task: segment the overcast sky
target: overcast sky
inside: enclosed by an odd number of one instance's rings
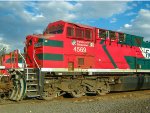
[[[30,34],[37,33],[42,33],[48,23],[59,20],[64,20],[79,23],[85,24],[93,26],[112,30],[121,31],[145,37],[145,40],[149,40],[150,42],[150,3],[149,1],[145,2],[141,1],[123,1],[125,2],[117,1],[106,2],[98,1],[82,1],[70,2],[66,1],[40,2],[33,2],[35,1],[29,2],[26,1],[22,2],[17,2],[19,1],[13,2],[9,1],[3,2],[1,0],[0,5],[0,48],[5,46],[8,50],[12,50],[18,48],[23,49],[24,45],[25,37]]]

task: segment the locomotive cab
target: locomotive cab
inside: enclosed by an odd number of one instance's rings
[[[26,46],[24,50],[25,50],[25,56],[28,66],[29,67],[33,67],[37,68],[48,67],[48,65],[46,64],[50,64],[49,67],[52,66],[53,62],[51,65],[50,62],[47,63],[46,60],[56,60],[60,58],[62,56],[58,54],[52,54],[59,49],[57,47],[62,47],[63,45],[62,41],[57,41],[59,40],[63,40],[64,34],[64,29],[65,23],[61,21],[56,21],[58,22],[51,23],[49,24],[43,33],[43,34],[34,35],[30,35],[26,37]],[[54,48],[54,47],[56,47],[56,51]]]
[[[58,22],[51,23],[49,24],[43,34],[35,35],[31,35],[27,36],[26,41],[25,55],[28,66],[28,67],[45,68],[53,68],[55,72],[57,70],[62,71],[67,70],[74,71],[77,69],[83,69],[90,68],[94,67],[94,53],[93,52],[95,40],[94,35],[95,37],[95,28],[83,25],[70,23],[62,21],[56,21]]]

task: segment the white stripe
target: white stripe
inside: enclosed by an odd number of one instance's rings
[[[150,59],[150,48],[143,48],[141,47],[140,49],[142,53],[145,58],[146,59]]]
[[[0,69],[5,69],[5,66],[0,66]]]
[[[0,77],[6,76],[10,76],[8,75],[0,75]]]
[[[85,69],[75,68],[74,71],[68,71],[68,68],[41,68],[41,71],[44,72],[150,72],[150,70],[146,70],[138,69],[139,70],[133,69]]]

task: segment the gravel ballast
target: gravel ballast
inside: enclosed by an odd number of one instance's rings
[[[144,91],[125,92],[119,93],[112,93],[105,96],[87,96],[80,98],[66,98],[60,97],[56,99],[50,101],[36,100],[24,100],[20,102],[14,102],[10,104],[4,104],[0,105],[0,113],[150,113],[150,90],[146,90]]]

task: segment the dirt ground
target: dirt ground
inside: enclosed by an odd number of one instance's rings
[[[18,102],[6,101],[6,103],[1,103],[0,106],[0,113],[150,113],[150,90],[144,90],[142,91],[123,92],[119,93],[113,93],[103,96],[86,96],[79,98],[67,98],[61,97],[54,99],[50,101],[38,100],[25,100]]]

